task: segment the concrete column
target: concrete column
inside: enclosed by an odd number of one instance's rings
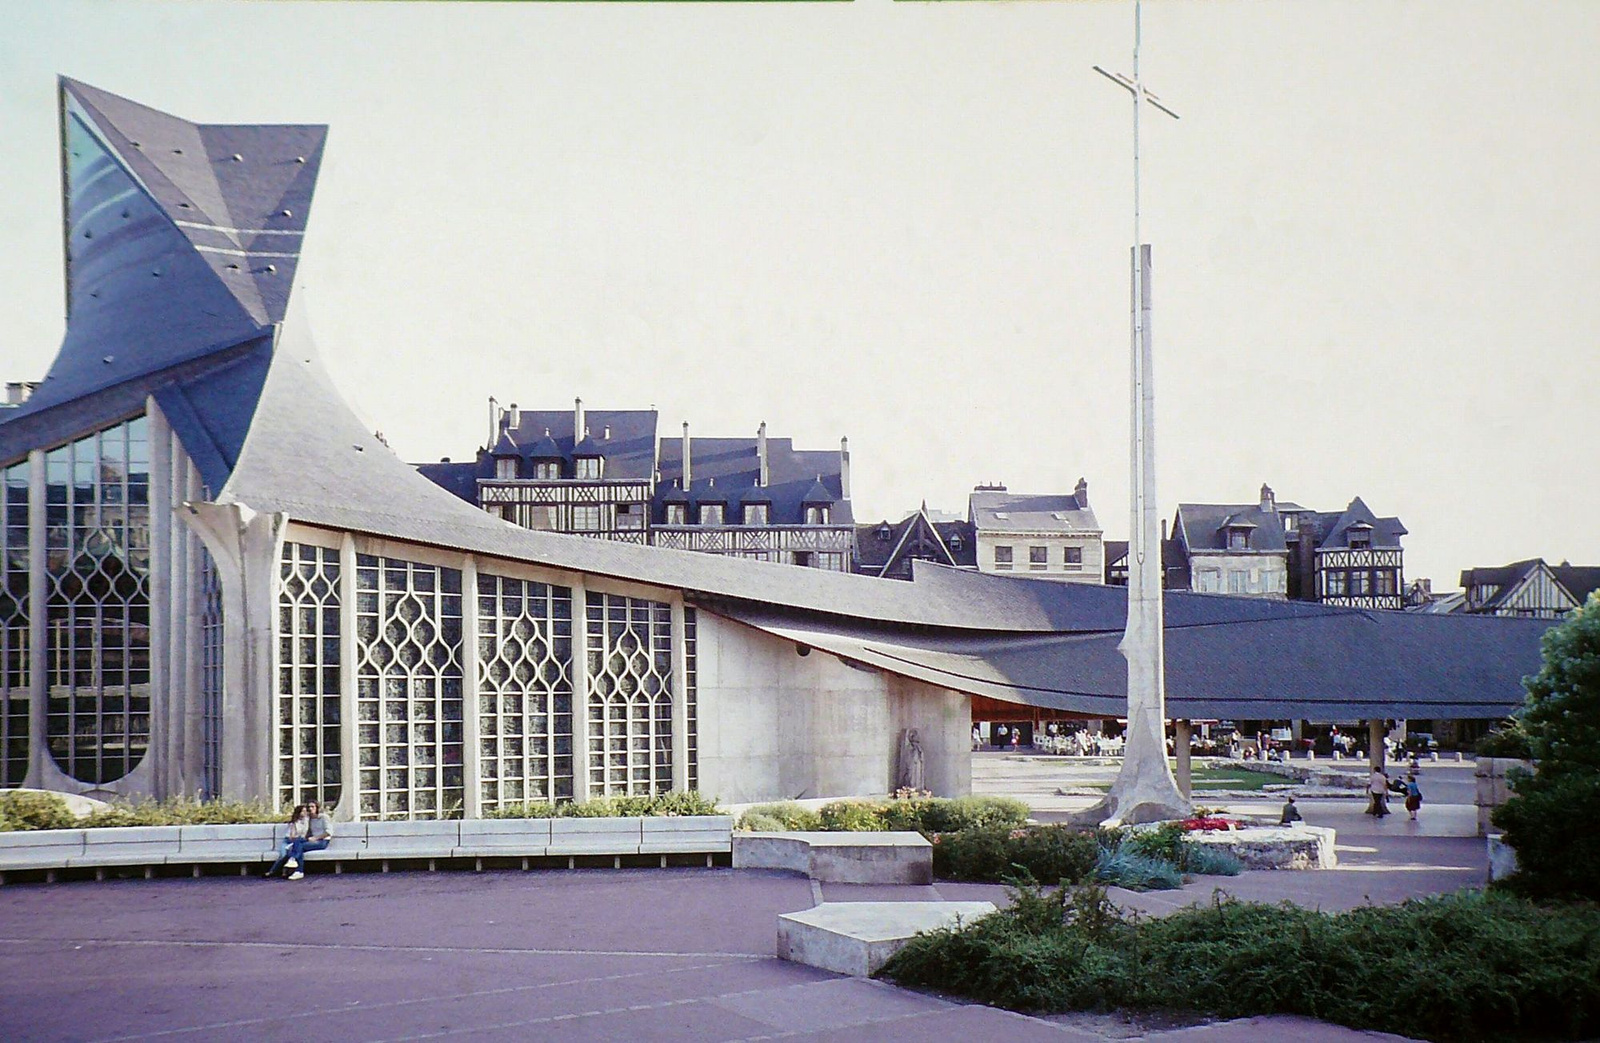
[[[590,795],[589,776],[589,732],[588,709],[589,679],[588,668],[587,605],[586,589],[580,577],[572,586],[573,631],[572,636],[572,691],[573,797],[578,803],[588,800]]]
[[[1186,798],[1192,798],[1192,778],[1190,742],[1192,731],[1191,722],[1187,719],[1174,719],[1174,726],[1176,770],[1175,775],[1180,793]]]
[[[1374,770],[1384,770],[1386,758],[1384,741],[1386,729],[1386,722],[1382,719],[1370,719],[1368,725],[1369,763]]]
[[[45,455],[41,449],[29,453],[30,472],[29,519],[29,618],[30,624],[29,647],[30,688],[29,707],[29,767],[23,784],[28,787],[44,788],[48,754],[47,731],[48,667],[50,660],[48,621],[48,585],[46,539],[46,492]]]
[[[671,739],[672,743],[672,790],[685,791],[688,787],[688,754],[687,667],[684,605],[681,596],[674,598],[671,605],[672,661]]]
[[[148,434],[149,588],[149,680],[150,688],[149,745],[146,757],[151,766],[151,786],[157,799],[168,797],[179,787],[184,744],[181,725],[183,714],[181,684],[175,684],[172,657],[182,655],[181,641],[174,639],[183,632],[186,616],[173,611],[173,579],[179,564],[174,553],[174,529],[171,511],[176,478],[172,450],[173,433],[152,399],[147,399]]]
[[[357,598],[358,578],[355,543],[352,534],[347,532],[342,535],[339,550],[339,612],[340,646],[339,697],[341,726],[340,731],[340,799],[335,810],[335,820],[353,822],[361,818],[361,790],[360,786],[358,680],[359,645],[357,637]]]
[[[276,686],[278,567],[288,514],[258,512],[244,504],[190,503],[182,516],[203,539],[217,568],[224,601],[224,717],[230,726],[224,729],[222,795],[230,799],[275,801],[274,695]]]
[[[464,814],[465,818],[480,818],[482,814],[481,801],[482,790],[480,756],[481,719],[479,710],[478,633],[478,572],[475,559],[468,554],[462,564],[462,634],[461,659],[463,674],[463,706],[464,752],[463,756]],[[531,737],[524,736],[524,741],[530,741]]]

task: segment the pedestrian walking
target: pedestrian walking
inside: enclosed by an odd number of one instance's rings
[[[1388,798],[1389,781],[1387,776],[1379,767],[1373,767],[1368,779],[1369,806],[1366,813],[1378,818],[1389,815]]]
[[[1422,803],[1422,795],[1416,774],[1413,772],[1408,775],[1406,782],[1406,795],[1404,801],[1404,805],[1409,814],[1410,820],[1417,821],[1417,812]]]

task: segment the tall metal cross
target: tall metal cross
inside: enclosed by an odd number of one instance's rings
[[[1140,149],[1141,113],[1146,103],[1176,120],[1177,114],[1146,89],[1140,76],[1141,4],[1135,0],[1133,67],[1132,78],[1095,66],[1094,70],[1130,92],[1133,102],[1134,238],[1132,256],[1131,429],[1130,448],[1131,520],[1127,625],[1120,649],[1128,663],[1128,726],[1122,767],[1106,799],[1087,815],[1123,824],[1180,817],[1188,812],[1189,802],[1180,792],[1166,758],[1162,589],[1162,562],[1155,486],[1153,356],[1151,341],[1150,247],[1141,241]]]

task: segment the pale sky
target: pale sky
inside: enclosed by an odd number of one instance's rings
[[[60,72],[197,122],[323,122],[332,127],[298,281],[318,342],[340,387],[406,460],[465,459],[486,436],[488,396],[529,407],[660,408],[663,432],[752,436],[758,423],[811,449],[850,437],[857,519],[898,517],[918,503],[961,512],[974,482],[1001,480],[1016,492],[1067,492],[1082,474],[1108,538],[1127,538],[1127,259],[1131,236],[1130,102],[1090,66],[1129,71],[1133,6],[1119,2],[759,4],[0,3],[0,359],[5,380],[42,377],[63,330],[55,75]],[[1600,3],[1433,0],[1156,0],[1145,5],[1145,82],[1184,117],[1146,124],[1144,234],[1154,245],[1158,487],[1166,517],[1178,501],[1253,502],[1264,480],[1284,499],[1332,511],[1356,496],[1408,526],[1406,573],[1453,589],[1460,569],[1535,556],[1600,565],[1600,368],[1595,341],[1600,322]]]

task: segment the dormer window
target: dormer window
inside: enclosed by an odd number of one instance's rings
[[[1361,526],[1355,526],[1348,533],[1348,546],[1352,549],[1365,550],[1371,548],[1371,531],[1369,527]]]
[[[560,463],[556,461],[538,461],[533,464],[534,476],[535,480],[558,480],[560,476]]]
[[[724,522],[724,504],[718,503],[714,504],[703,504],[700,508],[700,525],[705,526],[722,526]]]
[[[876,539],[880,542],[888,542],[892,537],[892,531],[890,526],[886,523],[879,526],[876,532]]]
[[[1241,528],[1234,528],[1229,530],[1228,543],[1230,550],[1247,550],[1249,545],[1249,531]]]
[[[665,525],[682,526],[687,524],[687,510],[686,505],[679,503],[665,505]]]
[[[577,457],[575,461],[575,478],[579,479],[598,480],[602,478],[603,464],[603,457]]]
[[[828,505],[818,505],[814,504],[805,506],[805,525],[825,525],[830,523],[831,509]]]
[[[952,533],[948,540],[948,546],[955,551],[959,551],[962,549],[964,542],[960,533]]]
[[[495,478],[502,480],[510,480],[517,478],[517,461],[515,457],[500,457],[495,459]]]
[[[769,524],[769,506],[764,503],[750,503],[743,506],[743,521],[746,526],[765,526]]]

